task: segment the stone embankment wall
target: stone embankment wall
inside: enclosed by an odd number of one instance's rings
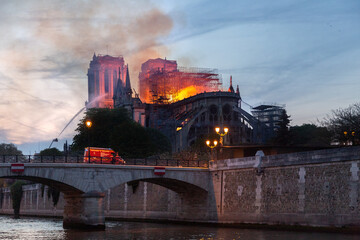
[[[360,227],[360,184],[359,180],[360,154],[360,147],[345,148],[279,155],[265,156],[258,155],[253,157],[221,160],[211,163],[209,171],[209,183],[211,191],[203,203],[203,207],[198,203],[198,212],[193,208],[187,208],[184,199],[176,193],[163,187],[145,182],[140,182],[136,185],[123,184],[107,191],[105,198],[105,217],[131,219],[146,219],[196,221],[236,224],[248,223],[253,224],[270,224],[316,226],[355,226]],[[42,197],[41,185],[30,185],[24,187],[24,192],[20,214],[26,215],[53,216],[62,216],[64,202],[62,194],[56,209],[52,204],[51,198],[47,198],[46,188]],[[12,207],[8,188],[2,192],[0,213],[12,214]],[[199,219],[200,213],[203,217]]]
[[[268,156],[260,156],[238,159],[230,159],[214,162],[210,167],[214,185],[218,216],[218,221],[224,223],[241,223],[274,224],[315,226],[360,226],[360,185],[359,181],[360,147],[355,147]]]

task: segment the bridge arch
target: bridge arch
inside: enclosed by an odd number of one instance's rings
[[[154,167],[136,166],[119,166],[118,168],[111,166],[107,166],[108,168],[109,178],[101,184],[102,190],[100,191],[105,191],[109,189],[113,188],[122,184],[139,182],[140,181],[156,184],[169,189],[179,194],[183,194],[187,192],[198,192],[207,193],[209,189],[208,183],[209,177],[209,173],[208,169],[190,168],[166,167],[166,171],[164,176],[156,176],[154,173]]]
[[[177,179],[165,178],[149,178],[147,179],[140,179],[131,181],[126,183],[127,184],[131,186],[136,185],[139,181],[151,183],[171,190],[181,195],[189,195],[193,194],[200,195],[206,195],[208,191],[200,187],[183,181],[175,180]]]
[[[201,204],[207,201],[210,173],[208,169],[196,168],[167,167],[166,172],[164,176],[158,176],[154,174],[154,167],[146,166],[131,166],[69,163],[24,163],[24,172],[20,173],[12,172],[10,163],[0,164],[0,178],[7,178],[28,180],[54,187],[64,193],[65,206],[64,207],[63,222],[64,228],[105,228],[104,205],[105,207],[104,198],[107,190],[123,184],[142,181],[156,184],[169,189],[181,195],[181,200],[184,206],[197,208]]]
[[[0,178],[14,179],[32,181],[30,182],[38,183],[54,188],[59,191],[65,194],[83,194],[84,192],[70,185],[51,179],[39,177],[29,176],[23,176],[19,175],[17,176],[1,176]]]

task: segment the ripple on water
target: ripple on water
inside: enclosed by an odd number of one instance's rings
[[[162,224],[134,222],[124,222],[106,221],[106,231],[92,231],[64,230],[62,227],[62,219],[36,218],[31,218],[23,217],[19,219],[14,219],[7,216],[0,216],[0,239],[16,239],[25,240],[50,239],[81,240],[85,239],[92,240],[132,239],[141,240],[180,240],[187,239],[196,240],[227,240],[231,239],[250,240],[310,240],[359,240],[358,235],[320,233],[302,232],[272,231],[250,229],[228,228],[220,228],[192,225]]]

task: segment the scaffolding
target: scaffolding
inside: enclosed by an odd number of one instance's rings
[[[146,78],[140,79],[140,83],[143,90],[149,94],[143,94],[145,97],[144,101],[156,104],[167,104],[182,100],[183,99],[204,92],[218,91],[221,87],[222,83],[221,78],[216,69],[200,68],[190,68],[180,67],[173,71],[167,71],[161,68],[148,70]]]

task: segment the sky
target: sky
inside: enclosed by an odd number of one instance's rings
[[[30,0],[0,1],[0,30],[2,34],[0,41],[0,143],[14,143],[25,154],[33,154],[48,147],[54,138],[60,138],[53,146],[62,149],[65,140],[70,142],[83,112],[69,122],[84,106],[87,96],[87,70],[93,54],[108,54],[114,56],[122,56],[129,65],[132,85],[137,90],[137,77],[142,63],[151,58],[160,57],[178,61],[178,66],[216,68],[221,75],[224,89],[229,88],[229,77],[233,75],[233,85],[239,85],[242,99],[247,104],[255,106],[261,103],[271,103],[284,104],[292,120],[290,125],[300,125],[304,123],[317,123],[334,109],[344,108],[359,101],[360,75],[360,0],[279,0],[275,1],[261,0],[216,1],[204,0],[141,0],[135,1],[101,0],[54,0],[50,1]]]

